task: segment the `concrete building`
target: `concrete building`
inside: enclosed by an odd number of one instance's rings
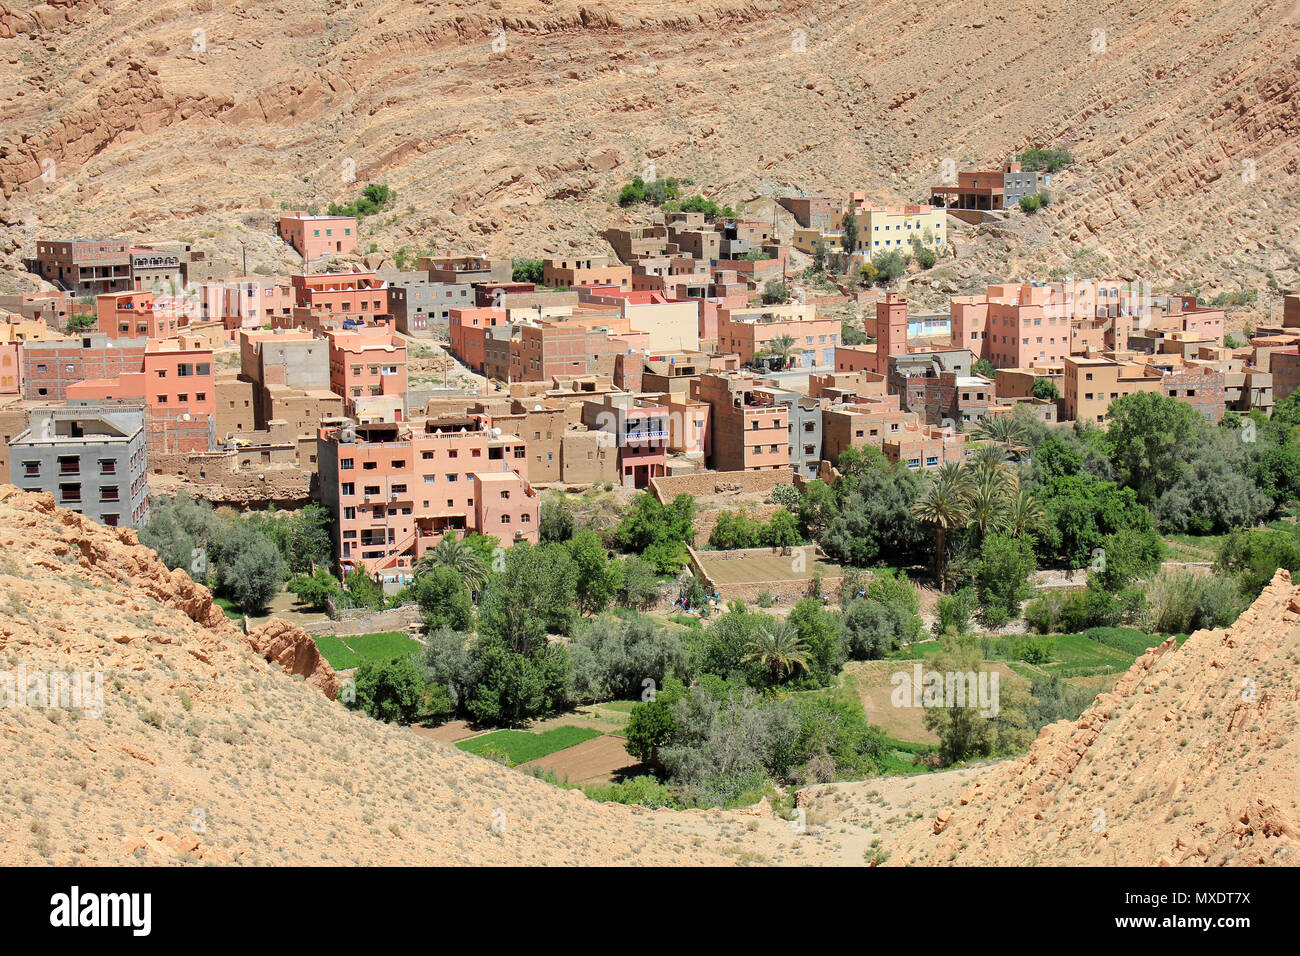
[[[337,557],[342,571],[361,569],[374,576],[397,581],[410,579],[414,564],[446,534],[483,533],[507,546],[517,541],[537,542],[540,498],[527,482],[527,445],[517,437],[500,434],[481,416],[457,415],[428,420],[420,424],[392,423],[321,428],[318,441],[319,486],[322,502],[338,520]]]
[[[651,479],[665,475],[669,434],[667,407],[659,402],[624,393],[610,393],[583,403],[583,423],[588,429],[599,433],[604,440],[618,450],[619,480],[625,486],[631,488],[645,488]]]
[[[543,259],[543,284],[552,287],[607,286],[626,291],[631,291],[632,267],[615,263],[607,255],[579,258]]]
[[[475,303],[475,287],[468,283],[451,283],[431,280],[428,271],[379,270],[376,277],[393,289],[403,289],[406,295],[405,314],[397,323],[397,330],[409,336],[426,337],[436,332],[446,332],[449,327],[451,309],[473,307]]]
[[[773,403],[770,397],[771,390],[750,373],[702,373],[692,384],[692,400],[710,405],[710,423],[705,450],[709,467],[719,471],[773,470],[790,468],[790,411],[785,405]]]
[[[343,397],[345,414],[354,414],[359,398],[386,396],[400,399],[400,420],[405,417],[405,398],[407,390],[406,346],[403,340],[387,333],[332,330],[326,333],[331,391]]]
[[[1152,392],[1160,395],[1163,391],[1163,373],[1149,365],[1104,358],[1067,357],[1064,362],[1064,370],[1062,396],[1067,420],[1099,424],[1104,423],[1110,404],[1118,397],[1139,392]]]
[[[134,248],[130,249],[131,288],[135,291],[151,291],[156,289],[171,292],[179,291],[185,283],[185,272],[183,258],[178,252],[149,248]]]
[[[106,525],[138,527],[148,520],[147,449],[144,408],[120,405],[109,407],[44,406],[30,410],[30,427],[9,442],[9,481],[24,490],[53,494],[56,503]]]
[[[1049,184],[1049,178],[1042,172],[1024,170],[1019,162],[1012,158],[1007,161],[999,171],[958,171],[956,183],[931,187],[931,204],[957,215],[963,212],[1003,210],[1016,206],[1021,198],[1038,193]]]
[[[314,260],[328,254],[346,255],[355,251],[357,246],[357,221],[354,217],[321,215],[313,216],[304,211],[290,211],[282,214],[279,220],[278,229],[279,236],[296,250],[300,256],[309,261]]]
[[[68,404],[90,405],[116,403],[144,406],[146,436],[152,455],[211,450],[215,437],[215,380],[213,370],[213,350],[201,338],[182,335],[175,339],[148,340],[138,368],[120,373],[115,378],[91,379],[69,384],[65,391]]]
[[[742,364],[753,364],[760,353],[771,354],[780,339],[787,337],[793,342],[786,357],[789,366],[810,367],[833,364],[841,330],[841,322],[836,318],[817,318],[815,306],[794,304],[722,309],[718,311],[717,350],[736,353]]]
[[[430,282],[454,284],[472,284],[490,282],[511,282],[513,275],[511,259],[496,259],[480,256],[456,256],[452,257],[420,257],[417,268],[427,272]]]
[[[827,232],[836,226],[843,207],[842,201],[830,197],[822,196],[785,197],[778,200],[779,204],[791,213],[800,227]]]
[[[105,239],[38,240],[35,256],[28,261],[29,267],[43,278],[78,297],[128,291],[132,288],[130,246],[127,240],[118,238]]]

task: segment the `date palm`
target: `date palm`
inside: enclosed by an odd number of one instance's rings
[[[912,507],[912,514],[919,521],[933,527],[935,536],[935,577],[940,589],[944,589],[944,568],[948,534],[963,527],[969,522],[971,515],[969,472],[956,463],[946,463],[931,474],[930,481]]]
[[[774,683],[778,684],[792,675],[797,670],[804,672],[809,670],[808,658],[809,648],[801,639],[796,628],[788,622],[774,619],[765,623],[754,639],[745,646],[751,651],[741,659],[746,662],[757,661],[770,672]]]
[[[1005,467],[978,467],[971,469],[967,492],[970,522],[978,531],[978,540],[982,542],[988,531],[999,526],[1014,493],[1014,481]]]
[[[780,357],[782,368],[788,367],[791,354],[799,352],[795,338],[787,334],[783,334],[773,337],[767,344],[771,353]]]
[[[1023,420],[1015,415],[1009,414],[1000,414],[984,417],[974,434],[974,438],[999,445],[1010,455],[1017,456],[1028,448],[1029,433]]]
[[[1024,535],[1040,535],[1047,529],[1048,523],[1042,503],[1038,497],[1025,490],[1019,490],[1008,501],[1000,519],[999,528],[1007,533],[1017,537]]]
[[[481,555],[468,542],[449,533],[423,555],[416,563],[414,571],[416,579],[435,568],[444,567],[457,571],[471,593],[481,592],[486,585],[488,578],[488,569]]]

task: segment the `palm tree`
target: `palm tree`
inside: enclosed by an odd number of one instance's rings
[[[1012,414],[999,414],[983,418],[974,434],[975,438],[995,443],[1002,446],[1008,454],[1018,455],[1027,449],[1029,433],[1022,419]]]
[[[448,533],[432,548],[427,551],[416,563],[414,571],[417,579],[434,568],[445,567],[456,570],[471,593],[481,592],[488,582],[488,569],[480,554],[465,540],[456,537],[454,533]]]
[[[993,467],[998,468],[1004,467],[1008,460],[1007,450],[1000,445],[990,442],[981,442],[975,445],[968,461],[971,466],[975,468]]]
[[[786,333],[773,337],[766,345],[772,354],[777,355],[781,358],[782,368],[786,367],[792,353],[800,351],[794,338]]]
[[[944,578],[943,573],[948,533],[962,527],[970,520],[969,473],[957,463],[948,462],[934,471],[925,490],[912,506],[913,516],[923,523],[933,525],[935,533],[935,575],[940,591],[944,590]]]
[[[751,651],[742,658],[743,662],[758,661],[771,673],[774,683],[779,684],[797,669],[807,673],[809,669],[808,659],[809,647],[800,637],[796,628],[786,621],[772,619],[760,629],[755,639],[746,645]]]
[[[997,527],[1002,519],[1013,492],[1013,480],[1004,467],[993,467],[983,466],[972,469],[967,492],[970,521],[978,528],[978,538],[981,543],[988,531]]]
[[[1019,490],[1008,500],[999,523],[999,528],[1007,533],[1017,537],[1027,534],[1036,535],[1043,533],[1048,525],[1044,508],[1039,498],[1028,491]]]

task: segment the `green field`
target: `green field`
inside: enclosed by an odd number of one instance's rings
[[[213,601],[225,614],[229,619],[237,621],[242,621],[243,615],[236,605],[229,598],[221,597],[214,597]]]
[[[374,634],[340,637],[322,635],[314,638],[320,652],[335,670],[344,670],[356,667],[364,660],[391,660],[418,652],[422,646],[404,632],[384,632]]]
[[[489,749],[503,752],[513,765],[525,763],[568,748],[601,735],[599,731],[581,727],[561,726],[542,733],[511,730],[498,731],[459,742],[455,746],[464,751],[480,756]]]

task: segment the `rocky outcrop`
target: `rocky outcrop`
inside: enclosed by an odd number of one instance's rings
[[[320,653],[313,638],[298,626],[277,619],[273,619],[264,625],[250,632],[248,638],[253,649],[265,659],[277,664],[289,674],[303,676],[307,683],[322,690],[329,699],[334,700],[340,684],[331,665]]]

